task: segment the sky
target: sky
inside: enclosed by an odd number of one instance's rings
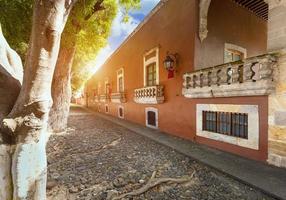
[[[107,46],[100,51],[97,57],[91,64],[92,65],[91,72],[94,73],[101,67],[108,58],[122,43],[133,31],[140,23],[151,10],[158,4],[160,0],[141,0],[141,8],[138,10],[133,10],[129,12],[130,17],[128,22],[127,23],[123,23],[122,21],[123,17],[123,12],[119,11],[114,21],[113,21],[111,33],[110,37],[108,38],[108,42]]]

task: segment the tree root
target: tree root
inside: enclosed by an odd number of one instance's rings
[[[157,186],[164,183],[176,183],[180,184],[191,181],[195,174],[195,171],[192,173],[190,177],[186,178],[155,178],[156,174],[156,171],[154,171],[151,177],[147,183],[147,184],[140,188],[131,192],[130,192],[113,197],[109,198],[112,200],[118,200],[128,196],[128,197],[140,195]]]

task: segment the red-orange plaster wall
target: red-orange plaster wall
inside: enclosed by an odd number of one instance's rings
[[[87,84],[88,91],[96,90],[97,83],[100,81],[103,89],[105,80],[107,77],[114,93],[116,90],[116,71],[122,67],[124,70],[124,83],[127,96],[127,103],[121,104],[124,108],[125,112],[125,119],[134,122],[145,125],[145,107],[152,107],[158,108],[159,120],[159,129],[170,134],[189,139],[221,149],[226,150],[244,156],[259,160],[265,160],[267,149],[267,97],[247,97],[204,99],[188,99],[182,96],[182,87],[183,81],[182,77],[184,73],[192,71],[200,60],[212,63],[212,59],[208,56],[201,57],[202,52],[212,52],[212,56],[219,57],[214,63],[219,65],[223,56],[224,45],[221,45],[224,40],[235,43],[235,36],[231,40],[226,37],[227,33],[233,31],[234,27],[224,26],[218,27],[225,29],[223,35],[219,39],[219,45],[213,43],[213,38],[218,38],[219,31],[215,31],[215,23],[223,23],[213,19],[209,21],[210,29],[210,41],[206,40],[206,44],[203,47],[198,41],[198,0],[170,0],[134,35],[124,44],[120,48],[102,67]],[[196,103],[208,103],[251,104],[259,105],[260,127],[260,150],[256,151],[243,148],[221,142],[217,142],[199,137],[196,137]],[[137,104],[133,100],[134,89],[143,87],[143,57],[145,52],[159,45],[160,66],[159,67],[160,85],[164,85],[165,89],[165,100],[164,104],[150,105]],[[245,33],[249,28],[249,24],[238,23],[236,28],[241,30],[236,35],[238,41],[246,43],[250,40],[249,54],[253,55],[265,52],[266,48],[266,25],[258,19],[253,19],[251,25],[256,24],[256,32],[259,36],[257,42],[253,41],[253,34],[248,38]],[[218,19],[228,14],[228,18],[246,17],[252,19],[254,15],[235,5],[230,0],[213,0],[210,9],[210,17],[218,17]],[[178,70],[174,79],[167,79],[167,72],[163,66],[163,60],[165,59],[167,51],[179,54],[179,61]],[[108,103],[109,107],[109,114],[117,117],[117,109],[120,104]],[[222,1],[226,2],[227,9],[217,3]],[[102,112],[104,112],[105,103],[100,103]],[[92,105],[88,105],[92,108],[97,109]],[[232,15],[236,10],[238,14]],[[245,39],[239,39],[241,35]],[[225,11],[227,14],[220,14]]]

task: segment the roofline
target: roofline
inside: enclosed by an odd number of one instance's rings
[[[150,12],[144,19],[132,32],[120,45],[107,59],[100,67],[100,68],[106,64],[122,47],[139,31],[153,16],[155,14],[166,4],[169,0],[160,0],[160,1]]]

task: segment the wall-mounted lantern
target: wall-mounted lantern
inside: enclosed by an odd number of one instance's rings
[[[178,55],[177,53],[173,54],[172,54],[168,52],[167,53],[166,57],[164,61],[164,66],[165,68],[168,72],[168,79],[173,78],[178,64]]]

